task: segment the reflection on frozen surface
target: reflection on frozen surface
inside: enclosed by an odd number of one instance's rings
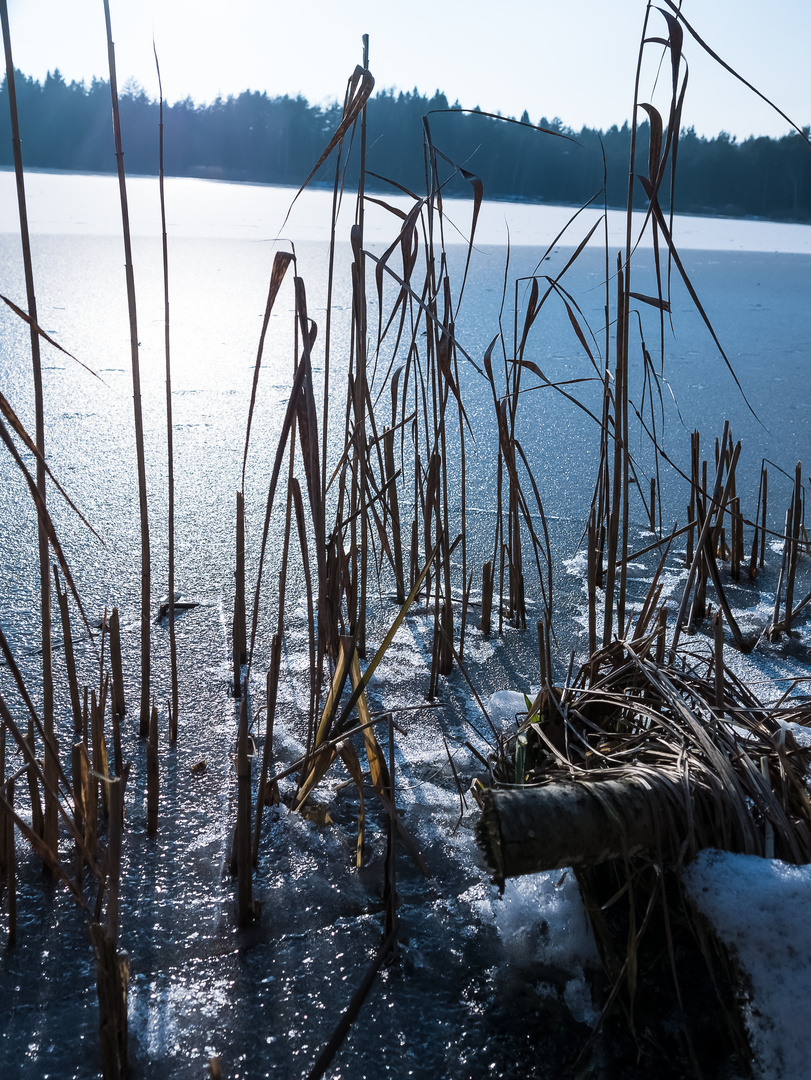
[[[53,515],[89,614],[98,618],[115,603],[121,608],[128,703],[123,756],[133,763],[126,796],[120,935],[132,966],[129,1014],[135,1077],[200,1078],[211,1055],[220,1054],[227,1077],[304,1076],[330,1035],[380,943],[386,820],[367,783],[366,862],[353,870],[359,797],[336,764],[316,794],[333,821],[323,827],[279,807],[266,809],[253,893],[264,905],[257,927],[235,929],[233,882],[228,872],[235,800],[234,753],[237,707],[229,693],[235,492],[240,487],[246,415],[276,233],[291,193],[190,180],[169,183],[178,589],[200,603],[177,618],[182,687],[178,745],[166,741],[167,623],[153,627],[154,690],[161,715],[161,810],[158,836],[146,837],[145,751],[137,735],[138,528],[126,310],[119,238],[104,216],[112,179],[33,176],[31,198],[40,317],[44,328],[99,374],[98,380],[52,349],[45,354],[47,452],[54,471],[102,536],[100,544],[53,495]],[[370,686],[370,708],[394,711],[397,802],[431,872],[426,879],[404,849],[397,854],[401,958],[382,973],[334,1066],[334,1076],[540,1076],[539,1041],[568,1061],[597,1017],[589,983],[596,957],[573,880],[558,873],[510,883],[500,899],[477,860],[472,834],[478,811],[466,790],[496,732],[510,731],[539,680],[534,632],[481,636],[475,602],[469,612],[465,649],[484,710],[457,671],[442,683],[438,707],[425,709],[432,612],[415,606]],[[681,412],[711,440],[728,414],[745,447],[738,474],[743,497],[755,495],[762,454],[778,462],[811,461],[811,420],[805,397],[793,392],[809,361],[809,254],[745,256],[729,251],[692,252],[691,271],[763,426],[752,417],[680,293],[676,339],[668,341],[668,377]],[[0,963],[0,1063],[12,1062],[22,1077],[94,1077],[99,1071],[95,977],[82,914],[21,849],[18,944]],[[577,411],[547,391],[527,394],[520,417],[522,446],[533,461],[552,536],[559,677],[565,675],[570,650],[585,651],[581,530],[591,497],[596,436]],[[139,180],[132,188],[156,610],[166,579],[166,488],[162,289],[152,187]],[[32,687],[38,671],[35,517],[26,493],[4,457],[0,462],[0,619]],[[271,321],[247,462],[248,580],[255,576],[265,499],[293,365],[290,295],[282,293]],[[309,701],[306,606],[300,577],[290,585],[274,750],[279,766],[294,763],[305,745]],[[475,443],[468,448],[468,567],[491,557],[495,461],[489,390],[469,367],[462,372]],[[494,224],[473,264],[457,332],[478,364],[497,323],[504,253]],[[0,312],[0,386],[29,426],[33,411],[26,327]],[[255,712],[262,703],[283,522],[273,521],[251,691]],[[554,379],[583,375],[564,311],[539,335],[532,358]],[[297,254],[312,318],[324,322],[326,246],[299,223]],[[556,232],[543,208],[514,207],[523,232],[510,273],[532,273],[542,252],[526,241],[543,244]],[[733,594],[745,628],[767,617],[781,554],[773,550],[758,582]],[[577,269],[585,311],[599,325],[603,255],[595,251]],[[369,602],[370,655],[397,613],[385,578]],[[749,680],[790,678],[793,660],[768,649],[740,664]],[[0,234],[5,294],[24,297],[16,237]],[[689,456],[689,436],[670,403],[666,449],[682,461]],[[670,519],[684,517],[686,484],[673,473],[662,480]],[[632,569],[628,611],[640,603],[656,561],[649,555]],[[62,746],[71,740],[62,652],[55,650]],[[677,596],[684,577],[684,548],[676,544],[668,555],[664,588]],[[85,682],[98,679],[95,649],[77,630],[77,658]],[[335,299],[333,328],[339,340],[350,324],[344,274]],[[336,429],[342,437],[344,385],[332,371]],[[806,251],[808,231],[793,227],[791,251]],[[537,582],[527,580],[531,624],[539,607]],[[261,755],[265,721],[260,714],[252,732]],[[775,478],[775,519],[788,497]],[[324,378],[320,339],[313,357],[317,380]],[[320,230],[322,192],[309,205]],[[647,523],[637,523],[640,548],[648,542]],[[776,247],[782,229],[764,225]],[[382,242],[372,220],[370,245]],[[339,451],[330,444],[329,475]]]

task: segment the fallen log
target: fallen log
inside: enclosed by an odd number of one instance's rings
[[[644,779],[630,776],[596,781],[557,781],[534,787],[488,790],[485,795],[482,816],[477,827],[477,839],[494,882],[502,888],[506,878],[560,868],[595,865],[614,859],[657,852],[664,832],[672,843],[674,815],[666,811],[667,823],[663,821],[663,805],[672,802],[659,787]],[[680,784],[671,783],[673,802],[684,804],[684,794]]]

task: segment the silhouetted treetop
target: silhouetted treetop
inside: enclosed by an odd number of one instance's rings
[[[425,190],[424,118],[428,113],[432,140],[447,158],[481,178],[487,197],[580,205],[602,189],[605,153],[608,205],[622,206],[626,197],[631,132],[627,123],[601,131],[585,127],[575,133],[558,118],[533,120],[525,109],[519,123],[505,123],[475,108],[466,111],[438,88],[430,98],[416,88],[408,92],[381,89],[368,103],[368,168],[416,192]],[[340,105],[311,105],[301,96],[269,96],[266,92],[247,91],[200,107],[189,98],[164,107],[166,174],[297,185],[308,173],[341,118]],[[752,137],[740,142],[725,132],[709,140],[688,127],[680,133],[674,206],[679,211],[811,221],[811,153],[798,134],[778,138]],[[94,78],[90,84],[66,81],[57,68],[41,81],[15,73],[25,166],[93,172],[115,172],[108,82]],[[158,106],[136,82],[128,82],[121,95],[121,118],[126,166],[129,172],[156,175],[158,166]],[[12,153],[5,78],[0,88],[0,165],[12,165]],[[448,194],[469,195],[469,186],[443,162],[442,175]],[[642,125],[638,142],[639,163],[647,153],[647,127]],[[568,138],[558,138],[530,129],[533,124]],[[644,204],[641,185],[636,196]]]

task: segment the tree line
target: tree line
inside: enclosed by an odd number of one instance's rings
[[[487,197],[579,205],[606,188],[609,206],[626,204],[631,133],[627,123],[601,131],[586,127],[574,132],[558,118],[531,120],[526,111],[518,122],[451,105],[439,90],[430,98],[416,90],[409,92],[380,91],[367,104],[367,169],[377,176],[372,185],[384,191],[389,180],[417,193],[426,190],[425,134],[428,129],[449,194],[469,194],[469,180],[448,161],[482,180]],[[166,174],[240,181],[297,185],[307,176],[341,117],[340,105],[310,105],[305,98],[246,91],[201,107],[188,99],[164,106]],[[709,140],[686,128],[680,135],[674,205],[680,211],[811,222],[811,149],[797,133],[778,138],[752,137],[740,142],[724,132]],[[66,82],[57,69],[41,81],[15,73],[25,166],[92,172],[115,172],[107,81]],[[136,85],[128,85],[121,95],[120,106],[126,168],[132,174],[157,174],[159,105]],[[13,164],[5,78],[0,90],[0,166]],[[647,125],[641,125],[638,143],[639,171],[646,173]],[[347,164],[348,179],[354,179],[358,155]],[[638,184],[634,201],[644,206],[644,193]],[[331,179],[332,169],[324,168],[321,180]]]

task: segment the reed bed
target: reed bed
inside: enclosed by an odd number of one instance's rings
[[[369,864],[369,797],[385,820],[386,856],[380,884],[383,920],[380,949],[309,1075],[324,1075],[383,968],[398,958],[398,860],[404,851],[421,873],[426,862],[398,804],[397,724],[390,708],[374,711],[369,689],[404,621],[417,605],[431,614],[424,696],[440,704],[450,676],[465,681],[480,702],[466,644],[476,603],[481,634],[537,633],[540,691],[510,740],[491,734],[481,832],[497,882],[514,872],[494,842],[491,807],[515,795],[575,782],[601,792],[643,787],[649,797],[644,844],[622,827],[609,856],[677,867],[706,844],[798,862],[811,860],[811,806],[804,786],[809,754],[793,740],[790,724],[809,725],[808,705],[791,698],[767,706],[733,675],[723,651],[731,646],[743,653],[790,635],[811,599],[795,600],[798,571],[808,550],[801,469],[795,469],[783,532],[769,532],[765,462],[749,518],[736,476],[741,451],[727,424],[706,461],[696,431],[684,473],[663,448],[664,327],[671,314],[669,280],[677,273],[729,366],[673,240],[672,207],[660,206],[659,189],[674,172],[684,96],[684,31],[706,48],[673,3],[657,16],[648,6],[637,74],[625,244],[613,263],[606,240],[605,325],[592,329],[569,284],[573,268],[601,224],[582,231],[578,212],[546,251],[566,242],[573,252],[556,274],[538,271],[511,284],[505,270],[500,327],[481,357],[466,349],[458,330],[484,190],[478,177],[442,153],[425,118],[425,193],[408,192],[410,211],[368,191],[368,181],[404,192],[369,169],[364,110],[374,86],[367,53],[348,81],[341,122],[301,188],[335,164],[323,341],[293,247],[275,253],[254,366],[236,506],[230,688],[239,705],[235,716],[231,871],[235,880],[234,922],[245,932],[261,918],[262,837],[269,809],[285,799],[291,812],[324,824],[328,810],[313,798],[332,770],[343,769],[359,800],[351,863],[359,871]],[[2,397],[3,417],[37,462],[36,484],[3,422],[0,435],[25,476],[39,515],[44,657],[50,654],[50,544],[66,583],[53,571],[65,649],[68,700],[60,751],[46,689],[41,718],[11,648],[0,630],[0,648],[16,694],[12,705],[0,694],[0,869],[5,873],[9,944],[16,934],[15,835],[19,834],[88,915],[96,957],[105,1077],[127,1075],[127,962],[119,948],[121,848],[126,839],[127,742],[119,612],[103,619],[93,679],[79,678],[67,592],[88,625],[44,500],[44,438],[38,416],[34,442]],[[593,500],[585,523],[588,650],[576,668],[572,652],[567,676],[553,608],[554,559],[541,473],[522,441],[522,421],[541,389],[578,408],[598,447]],[[162,815],[158,707],[150,693],[151,575],[135,297],[109,10],[105,3],[126,263],[141,529],[140,745],[133,750],[146,773],[146,831],[156,844],[170,823]],[[269,325],[283,298],[292,311],[289,393],[262,506],[251,503],[252,428],[263,405],[262,371]],[[465,395],[472,379],[484,386],[490,403],[496,512],[484,552],[472,550],[468,517],[468,459],[474,435]],[[299,757],[290,763],[275,744],[283,650],[290,646],[289,605],[300,588],[306,608],[308,701]],[[174,509],[167,238],[161,169],[167,420],[169,436],[169,591],[157,617],[169,616],[171,679],[169,740],[177,742],[179,705],[174,586]],[[740,630],[724,578],[758,577],[769,536],[780,538],[783,553],[772,618],[757,634]],[[359,164],[350,238],[351,312],[347,337],[340,338],[331,317],[337,246],[349,156]],[[573,380],[548,379],[533,348],[553,305],[564,311],[585,374]],[[578,872],[613,983],[606,1010],[635,982],[636,948],[648,918],[635,928],[623,958],[601,926],[585,869]],[[459,277],[446,247],[445,191],[459,176],[471,189],[467,247]],[[656,292],[648,296],[631,285],[638,258],[630,210],[637,182],[647,194]],[[690,487],[686,526],[663,531],[662,473],[679,471]],[[663,603],[662,569],[676,535],[685,536],[685,582],[677,612]],[[642,67],[653,50],[670,71],[670,94],[662,111],[641,98]],[[366,245],[363,220],[371,200],[391,215],[394,236],[381,254]],[[661,561],[638,609],[629,597],[628,567],[651,549]],[[643,337],[643,313],[654,320],[661,347],[657,366]],[[648,549],[632,551],[637,519],[656,535]],[[40,336],[31,284],[26,317],[36,351]],[[712,637],[702,652],[694,643],[715,604]],[[640,116],[650,125],[646,162],[636,148]],[[374,641],[368,614],[388,610],[387,626]],[[533,630],[528,605],[528,581],[540,599]],[[13,72],[4,0],[0,2],[9,72]],[[522,867],[534,848],[526,836],[517,845]],[[464,814],[465,792],[444,742]],[[648,30],[648,19],[662,16],[664,38]],[[24,764],[7,774],[12,744]],[[524,124],[532,138],[562,137]],[[322,385],[313,373],[316,354],[323,358]],[[588,864],[574,848],[566,865]],[[263,715],[261,767],[254,767]]]

